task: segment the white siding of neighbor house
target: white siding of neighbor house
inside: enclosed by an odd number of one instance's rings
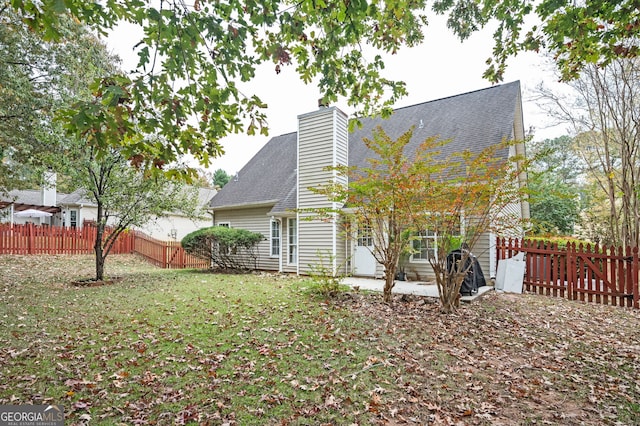
[[[181,241],[183,237],[190,233],[199,229],[212,226],[212,220],[210,216],[198,219],[192,219],[184,216],[176,215],[169,215],[171,216],[161,217],[150,221],[143,226],[136,228],[153,238],[164,241]],[[175,239],[172,237],[173,233],[172,230],[175,230]]]
[[[331,202],[325,197],[314,193],[308,189],[332,182],[336,182],[340,179],[335,171],[324,170],[325,167],[348,163],[347,116],[334,106],[299,116],[298,143],[298,209],[321,208],[337,208],[336,203]],[[298,273],[307,274],[310,270],[310,265],[317,264],[319,260],[318,253],[322,253],[327,261],[330,256],[334,258],[334,270],[344,262],[344,258],[337,258],[344,255],[344,250],[338,246],[344,246],[344,241],[340,241],[339,231],[340,231],[339,217],[334,216],[332,220],[307,219],[315,215],[311,213],[299,212],[298,225]],[[341,181],[346,184],[346,178]]]
[[[267,214],[271,210],[271,206],[265,207],[250,208],[215,211],[214,218],[214,226],[223,223],[228,223],[231,228],[238,228],[260,233],[266,238],[258,244],[258,251],[259,256],[257,268],[261,270],[279,271],[279,259],[270,257],[270,236],[271,216]]]

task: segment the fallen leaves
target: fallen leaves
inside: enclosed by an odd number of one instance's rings
[[[393,308],[380,302],[379,295],[357,293],[328,303],[310,298],[296,278],[270,275],[223,276],[184,271],[149,271],[127,257],[110,257],[113,267],[127,279],[106,288],[79,289],[64,284],[67,278],[91,265],[91,258],[53,258],[0,256],[0,277],[13,277],[0,285],[0,403],[64,403],[70,424],[101,423],[156,424],[407,424],[468,425],[528,423],[575,424],[631,424],[640,414],[640,315],[638,311],[552,299],[539,296],[494,294],[449,316],[440,314],[437,303],[411,297],[396,300]]]

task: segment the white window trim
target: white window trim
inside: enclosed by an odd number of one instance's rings
[[[438,233],[433,231],[433,235],[429,236],[425,235],[420,235],[420,240],[427,240],[425,239],[433,240],[434,255],[436,259],[438,255],[438,245],[437,243]],[[412,253],[409,260],[410,263],[423,264],[429,264],[429,259],[415,258],[415,253]],[[416,237],[416,241],[418,240]]]
[[[280,257],[282,250],[281,251],[282,241],[282,228],[280,220],[276,219],[271,219],[270,224],[270,258],[276,258]],[[277,239],[278,243],[277,247],[278,249],[278,253],[273,253],[274,245],[273,225],[275,222],[278,226],[278,235]]]
[[[421,235],[421,239],[430,239],[434,241],[434,255],[437,260],[438,254],[438,238],[439,234],[437,230],[433,230],[433,235],[429,236],[425,235]],[[464,237],[465,233],[465,217],[464,212],[460,212],[459,217],[460,215],[460,226],[459,235]],[[413,254],[411,254],[409,261],[411,263],[421,264],[425,264],[429,263],[429,259],[415,259]]]
[[[227,228],[231,228],[231,226],[230,222],[218,222],[216,226],[227,227]]]
[[[287,221],[287,265],[297,265],[299,256],[298,241],[298,223],[297,218],[288,218]],[[295,242],[291,244],[291,232],[290,234],[291,226],[291,222],[295,220]],[[295,246],[295,261],[291,263],[291,248]]]

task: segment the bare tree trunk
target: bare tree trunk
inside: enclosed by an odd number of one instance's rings
[[[104,225],[98,223],[97,230],[96,239],[94,244],[95,256],[95,266],[96,280],[100,281],[104,279],[104,269],[105,259],[103,255],[102,239],[104,232]]]
[[[97,229],[96,236],[94,244],[95,258],[95,266],[96,280],[100,281],[104,280],[104,269],[105,259],[102,242],[105,230],[105,224],[103,218],[103,207],[101,203],[98,203],[98,207],[96,225]]]
[[[392,302],[392,290],[395,284],[395,276],[396,270],[395,265],[390,265],[385,267],[385,282],[383,290],[383,299],[384,303],[391,304]]]
[[[462,277],[458,279],[459,274],[448,270],[445,259],[444,265],[440,262],[431,264],[434,271],[438,288],[442,311],[445,313],[453,313],[459,308],[460,302],[460,289],[462,282]]]

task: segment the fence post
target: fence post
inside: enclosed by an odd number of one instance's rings
[[[27,250],[27,254],[34,254],[35,244],[35,238],[34,234],[33,225],[32,223],[28,223],[27,225],[28,245]]]
[[[575,300],[575,283],[574,285],[575,277],[575,267],[569,266],[575,263],[573,250],[575,249],[575,243],[568,243],[566,247],[566,257],[565,274],[567,281],[567,298],[570,300]]]

